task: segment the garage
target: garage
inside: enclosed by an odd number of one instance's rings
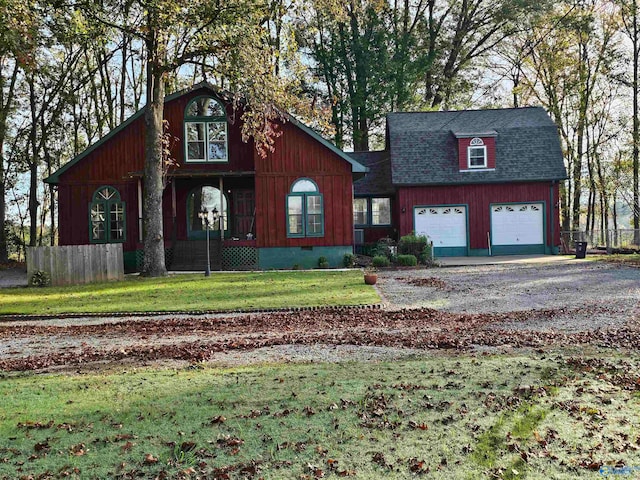
[[[421,235],[426,235],[433,243],[435,256],[465,256],[468,254],[467,215],[467,210],[465,206],[431,206],[427,207],[418,207],[414,208],[414,223],[416,234]]]
[[[541,254],[545,252],[544,225],[544,203],[524,203],[522,204],[491,205],[491,242],[493,255],[518,254]]]

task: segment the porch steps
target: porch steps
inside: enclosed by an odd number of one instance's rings
[[[169,269],[175,271],[204,271],[206,267],[206,240],[190,240],[186,241],[177,241],[174,248],[173,255],[173,259]],[[220,240],[210,240],[210,265],[211,270],[221,270],[222,263],[221,244]]]

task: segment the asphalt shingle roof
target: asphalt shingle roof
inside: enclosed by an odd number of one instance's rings
[[[567,177],[557,128],[543,108],[539,106],[513,109],[475,110],[432,112],[392,113],[387,115],[389,153],[391,161],[391,176],[394,185],[433,185],[475,183],[492,183],[522,181],[560,180]],[[458,141],[456,136],[481,135],[490,131],[496,139],[496,167],[494,171],[459,172],[458,160]]]
[[[364,177],[354,182],[354,191],[355,195],[366,195],[370,194],[383,195],[392,195],[394,192],[394,188],[391,182],[391,167],[389,151],[371,151],[369,152],[350,152],[349,155],[357,162],[369,168],[369,170]]]

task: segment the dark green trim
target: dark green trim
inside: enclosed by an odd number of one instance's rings
[[[123,254],[124,267],[125,273],[129,273],[133,272],[138,271],[138,267],[137,258],[138,254],[137,251],[124,251]]]
[[[413,207],[413,216],[412,220],[413,226],[413,231],[417,233],[415,224],[416,214],[416,209],[429,208],[452,207],[464,207],[465,209],[466,246],[462,247],[438,247],[434,246],[434,256],[468,256],[469,254],[470,237],[469,228],[469,204],[437,204],[435,205],[421,205]],[[464,253],[460,253],[460,249],[464,249]],[[448,251],[458,252],[449,254]],[[439,251],[445,252],[440,254]]]
[[[509,255],[520,255],[539,254],[543,254],[547,253],[545,245],[541,244],[536,245],[534,244],[530,244],[528,245],[506,245],[492,246],[492,256]]]
[[[146,105],[137,111],[121,124],[109,132],[95,143],[86,148],[83,152],[78,155],[61,167],[48,177],[43,180],[45,183],[56,184],[59,182],[59,177],[69,169],[127,127],[137,119],[144,115]],[[165,97],[164,102],[167,103],[183,95],[196,90],[205,86],[213,90],[211,86],[200,83],[188,89],[179,91]]]
[[[212,95],[200,95],[195,97],[187,104],[183,118],[184,157],[185,164],[218,164],[229,163],[228,123],[226,114],[223,116],[192,116],[185,114],[194,102],[204,98],[214,100],[222,109],[226,113],[225,105]],[[188,141],[186,128],[188,123],[204,123],[205,144],[204,153],[206,158],[203,160],[188,160]],[[225,128],[225,149],[226,159],[208,160],[209,134],[208,125],[213,123],[224,124]]]
[[[363,174],[369,171],[369,169],[353,159],[339,148],[321,136],[311,128],[307,126],[289,114],[284,114],[286,119],[294,125],[306,133],[346,161],[352,166],[352,173],[361,173]]]
[[[264,248],[259,248],[259,266],[261,270],[278,269],[291,269],[295,267],[305,269],[318,268],[318,261],[321,256],[326,257],[331,268],[341,268],[343,264],[344,255],[348,253],[353,253],[353,247],[349,245],[347,246],[325,246],[303,247],[286,247]]]
[[[287,237],[290,238],[317,237],[323,237],[325,233],[324,226],[324,207],[323,194],[318,192],[299,192],[288,194],[286,200],[286,221]],[[321,219],[321,233],[307,233],[307,199],[310,197],[320,197]],[[302,200],[302,232],[298,234],[298,233],[290,233],[289,212],[289,199],[293,197],[300,197]]]
[[[88,231],[89,243],[94,244],[119,243],[126,243],[127,230],[126,223],[127,219],[126,202],[122,201],[118,190],[109,185],[102,185],[96,189],[92,197],[92,202],[89,203],[88,218]],[[93,206],[97,204],[103,204],[105,207],[105,240],[95,239],[92,236],[92,220],[91,215]],[[112,204],[121,204],[123,212],[123,238],[119,240],[110,239],[111,224],[110,211]],[[115,192],[115,198],[107,200],[97,200],[96,197],[99,191],[105,188],[107,188]]]
[[[215,188],[219,192],[220,190],[217,186],[206,184],[195,187],[188,192],[184,207],[185,211],[187,234],[187,238],[190,240],[206,240],[206,230],[197,230],[195,231],[191,229],[191,222],[188,214],[192,201],[192,197],[194,192],[204,187],[208,187]],[[221,207],[224,213],[224,207],[227,206],[227,223],[225,223],[225,238],[231,238],[231,233],[228,227],[228,224],[231,220],[229,211],[229,200],[226,193],[223,191],[224,203]],[[210,239],[219,239],[221,235],[219,230],[209,230]]]
[[[223,122],[227,122],[227,118],[226,114],[221,116],[212,116],[196,115],[198,116],[187,115],[186,113],[191,105],[198,100],[204,98],[214,100],[222,109],[222,111],[226,112],[225,104],[221,103],[219,99],[213,96],[209,95],[200,95],[195,97],[189,102],[185,108],[184,119],[186,121]]]
[[[319,192],[319,189],[317,184],[312,178],[306,177],[300,177],[295,180],[291,185],[290,189],[290,193],[294,194],[297,193],[315,193],[310,191],[308,192],[293,192],[293,189],[296,184],[302,181],[307,181],[311,182],[314,186],[315,188],[315,192]]]
[[[550,208],[550,235],[551,237],[549,242],[549,253],[555,254],[556,246],[554,245],[555,237],[555,211],[554,188],[554,183],[556,182],[551,182],[550,189],[550,200],[549,204]]]
[[[387,228],[393,226],[393,197],[388,195],[366,194],[368,195],[360,195],[354,196],[354,199],[363,199],[367,200],[367,217],[366,219],[367,223],[363,224],[354,224],[354,228],[378,228],[376,227]],[[388,199],[390,206],[390,218],[391,222],[384,224],[373,224],[373,217],[372,200],[375,199]]]
[[[44,183],[57,184],[62,174],[127,127],[145,113],[146,105],[110,132],[68,162],[48,177],[44,179]],[[297,127],[309,135],[324,146],[328,148],[350,164],[352,168],[352,173],[357,173],[359,178],[369,171],[369,169],[353,159],[347,154],[304,124],[289,114],[283,112],[283,117]],[[191,87],[174,93],[165,97],[164,102],[167,103],[173,100],[196,90],[203,88],[210,90],[216,96],[221,96],[221,93],[208,82],[202,82]]]
[[[451,257],[464,256],[468,256],[468,247],[434,247],[434,253],[435,257]]]
[[[491,238],[491,255],[506,255],[547,254],[551,253],[551,249],[547,247],[547,210],[546,206],[547,202],[542,200],[535,200],[531,201],[509,202],[497,202],[489,204],[489,214]],[[543,244],[501,245],[493,245],[493,206],[510,205],[527,205],[529,204],[542,204],[542,218]]]

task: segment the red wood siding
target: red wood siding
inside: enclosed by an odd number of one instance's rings
[[[144,137],[145,133],[144,118],[141,116],[113,136],[60,176],[59,188],[59,211],[60,245],[85,244],[89,242],[88,205],[95,190],[102,185],[111,185],[118,189],[122,198],[126,202],[127,228],[125,250],[134,250],[138,244],[137,199],[137,180],[129,178],[132,172],[141,172],[144,167]],[[200,89],[165,103],[165,117],[169,123],[169,132],[177,139],[172,147],[172,153],[178,164],[178,171],[210,172],[214,175],[218,172],[245,172],[254,170],[253,144],[241,142],[241,125],[239,121],[228,123],[228,140],[229,162],[217,164],[184,164],[183,121],[184,111],[190,100],[200,95],[211,94],[207,89]],[[163,212],[165,241],[169,241],[173,235],[173,226],[171,188],[166,188],[163,198],[164,208]],[[180,228],[185,221],[184,203],[180,203],[183,198],[177,198],[176,238],[186,237],[186,228]],[[240,117],[232,115],[229,108],[228,119]]]
[[[92,181],[99,181],[105,183],[120,182],[132,172],[142,172],[144,165],[144,141],[145,129],[143,115],[93,151],[85,158],[61,175],[60,183],[84,183]],[[204,94],[208,94],[208,90],[200,89],[173,100],[165,104],[165,118],[169,123],[169,132],[176,139],[172,146],[172,154],[178,164],[178,170],[224,172],[252,171],[254,167],[253,160],[253,143],[244,143],[241,139],[241,125],[239,121],[228,124],[228,140],[229,162],[223,163],[193,164],[184,162],[184,138],[183,124],[184,110],[191,99]],[[234,116],[229,110],[228,117],[232,119],[240,115]]]
[[[462,170],[469,170],[468,159],[468,148],[472,139],[473,138],[460,138],[458,141],[458,147],[459,169]],[[496,168],[495,142],[495,137],[476,137],[482,139],[487,151],[487,168]]]
[[[333,152],[290,123],[281,126],[283,134],[275,141],[275,151],[263,159],[255,153],[256,177],[256,236],[259,247],[286,247],[351,245],[353,241],[352,177],[350,164]],[[324,207],[324,237],[287,238],[286,198],[294,181],[302,177],[307,177],[315,181],[323,197]]]
[[[546,235],[548,245],[560,245],[560,232],[558,208],[558,197],[559,189],[557,183],[553,185],[554,212],[553,219],[553,243],[551,243],[551,205],[551,182],[537,182],[535,183],[487,184],[453,186],[409,187],[399,189],[397,197],[400,211],[404,208],[406,212],[400,213],[399,222],[399,235],[405,235],[414,231],[413,218],[413,206],[462,205],[468,205],[469,239],[471,249],[484,249],[488,248],[487,234],[490,230],[490,204],[495,203],[524,202],[544,202],[546,206],[545,218],[547,231]]]
[[[174,222],[171,186],[165,189],[163,197],[164,236],[167,243],[173,239],[187,239],[186,216],[186,199],[192,189],[201,185],[218,186],[217,173],[233,174],[224,180],[225,190],[233,212],[233,202],[246,202],[246,191],[254,191],[256,216],[254,229],[259,246],[266,247],[351,245],[353,240],[352,207],[352,181],[351,164],[291,123],[286,123],[281,127],[283,133],[275,142],[275,151],[263,159],[257,155],[252,142],[243,143],[241,139],[241,125],[239,121],[230,121],[228,127],[229,163],[196,164],[184,162],[184,144],[183,117],[186,106],[193,97],[209,93],[208,89],[200,89],[165,103],[165,117],[169,124],[169,131],[176,139],[171,151],[178,164],[178,173],[212,173],[210,178],[176,178],[176,209]],[[111,185],[118,189],[127,205],[127,228],[125,250],[139,248],[137,179],[131,179],[131,172],[142,172],[144,164],[144,117],[139,117],[61,175],[59,185],[59,210],[60,244],[81,244],[89,242],[88,205],[95,189],[102,185]],[[285,202],[292,183],[300,177],[310,177],[317,183],[324,200],[324,236],[317,238],[287,238]],[[251,218],[245,209],[250,207],[238,205],[242,225],[250,224]],[[235,173],[256,171],[256,177],[234,177]],[[243,198],[233,196],[234,189],[244,189]],[[228,119],[240,118],[228,110]]]
[[[59,245],[77,245],[90,243],[89,236],[89,205],[96,189],[108,182],[93,182],[83,185],[69,185],[61,184],[58,189]],[[120,194],[122,201],[126,202],[126,237],[123,250],[134,250],[136,245],[138,236],[137,217],[137,186],[135,182],[110,182],[109,185],[117,189]]]

